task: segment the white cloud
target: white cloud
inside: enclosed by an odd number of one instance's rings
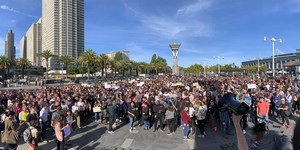
[[[29,17],[34,18],[38,18],[38,16],[36,16],[25,13],[19,11],[9,7],[6,5],[0,5],[0,9],[8,11],[19,14]]]
[[[212,37],[214,33],[212,26],[207,18],[210,18],[206,14],[202,13],[197,13],[201,10],[204,10],[210,8],[212,2],[207,0],[199,0],[195,3],[192,3],[183,7],[178,9],[174,14],[166,15],[166,16],[155,14],[155,12],[151,12],[151,14],[145,12],[141,9],[135,8],[128,3],[123,1],[125,9],[132,13],[131,15],[137,18],[140,23],[137,27],[137,30],[145,34],[149,34],[154,36],[161,40],[170,40],[187,39],[197,37]]]
[[[126,50],[130,51],[130,55],[131,57],[130,59],[138,62],[142,62],[143,61],[149,63],[151,58],[151,56],[155,53],[152,51],[146,50],[137,44],[133,42],[131,42],[126,45]],[[135,57],[132,57],[133,56]]]
[[[213,0],[197,0],[197,1],[191,4],[190,4],[178,9],[177,12],[177,16],[182,15],[193,14],[198,12],[201,11],[205,10],[211,7],[212,3]]]

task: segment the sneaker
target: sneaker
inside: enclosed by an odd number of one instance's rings
[[[164,130],[160,129],[158,129],[162,132],[164,132]]]
[[[109,134],[113,134],[115,132],[113,131],[108,131]]]
[[[167,135],[172,135],[172,133],[167,133]]]
[[[133,132],[133,129],[130,129],[129,132]]]
[[[185,136],[184,137],[183,139],[185,140],[189,140],[189,138]]]
[[[289,124],[287,127],[287,129],[290,129],[291,128]]]
[[[158,130],[154,129],[153,132],[156,132]]]
[[[243,130],[243,134],[246,134],[246,132],[247,131]]]
[[[176,132],[172,132],[173,136],[175,133]]]
[[[283,124],[282,123],[281,128],[284,128],[286,126]]]
[[[206,132],[203,132],[203,135],[206,136]]]
[[[133,127],[134,130],[137,128]]]

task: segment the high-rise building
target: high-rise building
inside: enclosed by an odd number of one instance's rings
[[[67,55],[76,58],[81,55],[84,50],[84,0],[43,0],[42,3],[42,46],[43,50],[49,50],[53,52],[56,56],[62,56]],[[58,61],[56,57],[51,58],[49,63],[50,67],[54,67],[54,64]]]
[[[14,45],[14,34],[12,30],[10,28],[9,30],[6,37],[5,44],[5,56],[14,61],[15,60],[16,50],[15,46]]]
[[[27,58],[27,43],[26,36],[23,36],[21,40],[20,41],[20,58]]]
[[[31,25],[31,26],[26,33],[25,39],[26,38],[25,48],[24,47],[23,50],[24,53],[24,48],[25,50],[25,55],[21,53],[21,57],[22,57],[22,55],[26,57],[32,64],[32,65],[37,66],[41,66],[41,58],[36,56],[38,55],[37,54],[41,52],[42,48],[42,29],[41,25],[42,27],[41,17],[38,22]],[[22,52],[21,48],[20,47],[21,52]],[[22,39],[21,42],[22,44]]]
[[[116,53],[118,53],[118,52],[122,54],[122,60],[127,61],[131,60],[130,59],[130,52],[128,51],[119,51],[117,52],[110,52],[106,54],[108,57],[108,58],[113,59],[115,58]]]

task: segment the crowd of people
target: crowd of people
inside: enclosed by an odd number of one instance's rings
[[[53,129],[57,142],[57,149],[62,150],[68,146],[68,140],[74,130],[82,127],[82,123],[93,117],[95,122],[108,126],[108,133],[113,134],[117,125],[121,123],[128,124],[128,131],[133,133],[137,126],[141,126],[145,130],[153,130],[150,132],[163,132],[171,136],[177,131],[178,127],[183,128],[183,139],[188,141],[190,135],[196,134],[200,138],[205,138],[207,129],[216,132],[221,131],[225,139],[234,134],[233,127],[238,137],[239,149],[245,140],[244,134],[249,130],[249,121],[254,125],[253,132],[257,135],[255,139],[251,140],[246,147],[252,149],[267,149],[278,148],[279,145],[284,147],[288,144],[282,137],[274,138],[263,138],[277,135],[269,129],[274,120],[281,123],[280,127],[286,130],[290,130],[290,117],[293,115],[298,115],[300,103],[299,90],[300,84],[295,81],[288,80],[258,79],[254,80],[245,78],[230,77],[214,78],[210,78],[167,76],[154,79],[138,79],[100,82],[92,87],[84,87],[79,85],[53,86],[44,86],[40,89],[24,90],[9,90],[0,92],[0,110],[2,114],[1,127],[1,131],[14,131],[28,143],[30,149],[34,149],[38,148],[39,142],[47,142],[47,136],[48,128]],[[249,112],[242,114],[235,114],[233,109],[220,101],[225,94],[232,94],[237,102],[244,103],[249,107]],[[18,141],[10,142],[4,140],[5,149],[17,149]],[[7,134],[5,139],[12,138]],[[278,141],[271,141],[273,139]]]

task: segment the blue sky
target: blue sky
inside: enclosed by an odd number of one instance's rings
[[[270,41],[264,43],[263,39],[264,35],[268,37],[283,38],[283,44],[275,43],[278,54],[295,52],[300,46],[300,0],[187,0],[85,0],[85,49],[92,49],[98,53],[106,53],[111,51],[126,50],[131,51],[131,60],[149,62],[154,53],[167,59],[168,65],[173,66],[172,54],[168,45],[175,42],[181,44],[179,51],[178,62],[180,66],[186,67],[196,63],[203,64],[213,65],[217,64],[217,59],[213,59],[218,56],[222,56],[221,64],[230,63],[234,62],[238,64],[242,61],[252,59],[259,57],[271,57],[272,53],[272,45]],[[17,56],[19,56],[19,45],[21,37],[24,35],[32,23],[36,22],[42,13],[41,7],[42,3],[41,0],[0,0],[0,54],[4,54],[4,42],[6,34],[9,28],[12,28],[15,34],[15,44],[17,48]]]

